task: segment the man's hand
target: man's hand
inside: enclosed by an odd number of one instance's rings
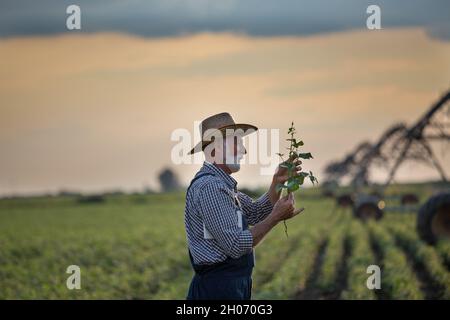
[[[289,178],[288,173],[288,169],[280,166],[282,164],[280,164],[277,169],[273,177],[273,183],[277,184],[281,184],[285,183],[288,179]],[[294,172],[294,175],[298,175],[301,171],[302,169],[300,165],[303,163],[298,159],[294,160],[290,159],[289,162],[293,162],[295,164],[296,168]]]
[[[302,212],[305,208],[301,208],[296,210],[294,206],[294,197],[292,193],[289,193],[288,195],[280,199],[276,202],[274,207],[270,215],[250,229],[251,235],[252,233],[253,247],[259,244],[268,232],[276,225],[281,221],[289,219],[297,215]]]
[[[271,214],[270,214],[272,217],[277,223],[283,220],[291,219],[293,217],[297,215],[305,209],[303,208],[297,209],[296,210],[294,205],[295,203],[294,197],[292,193],[289,193],[287,196],[283,197],[276,202],[273,209]]]

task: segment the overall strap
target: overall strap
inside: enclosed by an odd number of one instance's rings
[[[243,275],[248,275],[251,271],[254,264],[254,260],[253,253],[246,254],[237,259],[233,259],[229,257],[225,260],[219,263],[216,263],[212,265],[199,265],[195,264],[191,253],[189,249],[188,250],[189,258],[192,266],[197,275],[213,274],[220,275],[226,273],[226,274]],[[198,175],[193,179],[187,189],[186,195],[193,183],[200,178],[205,176],[214,175],[206,172]],[[242,216],[243,222],[243,230],[248,229],[248,224],[246,220],[245,216]],[[237,204],[239,208],[242,208],[238,200]]]

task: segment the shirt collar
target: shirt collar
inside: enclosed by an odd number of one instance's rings
[[[205,160],[203,166],[202,170],[206,171],[220,178],[231,188],[236,189],[237,183],[237,181],[232,177],[220,168],[211,163]]]

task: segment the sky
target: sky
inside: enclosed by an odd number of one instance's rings
[[[2,0],[0,6],[0,35],[5,36],[30,35],[45,35],[65,32],[65,9],[70,3],[81,6],[83,19],[83,32],[123,32],[148,37],[162,37],[203,32],[230,32],[247,34],[253,36],[305,36],[331,32],[340,32],[360,28],[365,25],[367,7],[374,4],[381,7],[384,27],[423,27],[427,34],[442,39],[450,39],[450,3],[446,0],[384,0],[380,1],[364,0],[249,0],[116,0],[39,0]]]
[[[304,168],[313,170],[320,180],[325,164],[342,156],[363,140],[375,141],[389,125],[399,121],[414,123],[450,86],[449,3],[442,1],[381,1],[382,30],[368,30],[365,26],[365,1],[344,1],[345,5],[337,7],[337,1],[310,1],[107,1],[78,1],[82,11],[82,31],[65,30],[65,1],[3,1],[0,6],[0,194],[55,192],[62,189],[89,192],[118,189],[130,191],[141,190],[146,186],[158,189],[157,175],[165,166],[174,169],[184,185],[189,182],[199,165],[176,165],[171,162],[171,133],[180,127],[194,132],[194,123],[214,113],[229,111],[237,122],[251,123],[260,128],[287,130],[291,121],[295,121],[299,134],[315,158],[304,162]],[[271,176],[261,176],[258,165],[245,165],[236,176],[240,186],[268,185]],[[435,179],[437,174],[425,166],[404,165],[396,177],[400,181]],[[445,146],[436,145],[436,151],[449,174],[450,168]]]

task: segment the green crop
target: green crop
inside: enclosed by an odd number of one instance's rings
[[[80,203],[76,197],[47,197],[0,199],[0,299],[185,299],[193,273],[188,254],[184,225],[185,192],[171,194],[107,195],[102,203]],[[403,299],[416,298],[449,300],[450,294],[449,270],[447,264],[450,248],[449,240],[443,239],[436,247],[428,245],[418,237],[415,228],[417,215],[412,212],[401,213],[387,212],[380,221],[364,223],[353,217],[351,211],[335,212],[335,199],[322,197],[320,188],[309,188],[293,194],[309,212],[301,218],[289,221],[289,239],[285,240],[283,228],[274,228],[255,250],[256,264],[253,275],[253,299]],[[424,199],[431,195],[433,184],[389,186],[387,195],[414,191]],[[66,268],[73,263],[81,268],[81,290],[69,290],[66,286],[67,277]],[[367,267],[374,264],[381,267],[381,289],[372,290],[367,287]],[[342,193],[345,189],[337,189]]]
[[[318,184],[318,180],[311,171],[307,172],[296,172],[296,165],[295,161],[298,159],[304,159],[306,160],[314,158],[310,152],[300,152],[300,148],[304,146],[304,142],[301,140],[299,140],[295,137],[297,132],[294,126],[294,122],[292,122],[288,132],[289,138],[285,140],[288,141],[290,145],[287,149],[288,151],[288,159],[284,161],[284,154],[280,153],[276,154],[283,160],[279,167],[287,169],[288,173],[288,178],[286,182],[282,184],[281,183],[277,184],[277,191],[285,189],[289,193],[299,190],[300,186],[303,185],[306,178],[310,178],[309,179],[313,185]],[[288,234],[286,222],[284,219],[285,234],[288,238]]]

